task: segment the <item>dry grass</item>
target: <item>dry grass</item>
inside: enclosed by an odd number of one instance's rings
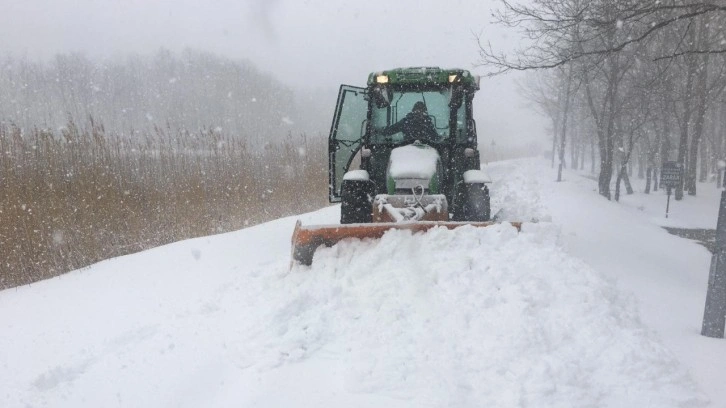
[[[82,128],[71,121],[62,131],[54,133],[38,129],[24,133],[12,126],[0,123],[0,289],[20,285],[51,277],[111,257],[138,251],[182,239],[233,230],[283,216],[323,207],[327,202],[325,140],[288,137],[285,142],[269,144],[259,151],[250,149],[242,142],[211,131],[194,134],[158,129],[154,132],[131,137],[109,134],[92,121]]]

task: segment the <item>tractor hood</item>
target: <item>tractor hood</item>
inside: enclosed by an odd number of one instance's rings
[[[390,156],[389,174],[394,180],[411,178],[412,179],[421,179],[430,180],[432,176],[436,173],[439,155],[435,148],[416,142],[413,144],[393,149]]]
[[[393,149],[390,156],[387,181],[389,194],[393,194],[397,191],[404,190],[409,190],[414,187],[421,186],[430,193],[438,193],[439,178],[437,172],[440,165],[440,158],[438,153],[435,148],[421,143],[417,141],[412,144]]]

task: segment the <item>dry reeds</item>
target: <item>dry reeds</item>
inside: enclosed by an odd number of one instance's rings
[[[244,142],[215,131],[188,132],[157,128],[154,132],[126,135],[110,134],[92,121],[82,128],[71,120],[66,127],[56,132],[39,129],[24,132],[14,126],[0,123],[0,289],[20,285],[51,277],[108,258],[138,251],[182,239],[233,230],[276,218],[322,207],[326,204],[326,140],[289,137],[283,142],[269,144],[258,150],[250,149]]]

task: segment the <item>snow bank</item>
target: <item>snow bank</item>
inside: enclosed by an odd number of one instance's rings
[[[723,378],[723,343],[702,341],[690,323],[702,282],[672,268],[708,258],[698,247],[628,217],[629,211],[606,201],[577,183],[551,183],[545,170],[528,162],[508,162],[493,166],[492,208],[506,207],[507,220],[541,220],[524,225],[521,234],[508,224],[484,228],[435,229],[423,235],[393,230],[378,241],[346,240],[331,248],[318,249],[313,266],[288,269],[290,237],[296,218],[286,218],[233,233],[186,241],[105,262],[51,280],[0,292],[0,407],[52,406],[57,407],[216,407],[233,406],[256,407],[424,406],[435,407],[528,406],[666,407],[701,406],[708,402],[699,389],[705,386],[715,406],[726,401],[708,377]],[[304,224],[336,222],[339,206],[302,216]],[[636,252],[637,243],[657,240],[667,248],[645,246]]]

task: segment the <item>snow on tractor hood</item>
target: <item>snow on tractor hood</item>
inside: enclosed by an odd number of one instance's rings
[[[417,142],[413,144],[392,149],[389,162],[389,176],[395,180],[406,179],[430,180],[436,172],[439,159],[439,154],[433,147]]]

